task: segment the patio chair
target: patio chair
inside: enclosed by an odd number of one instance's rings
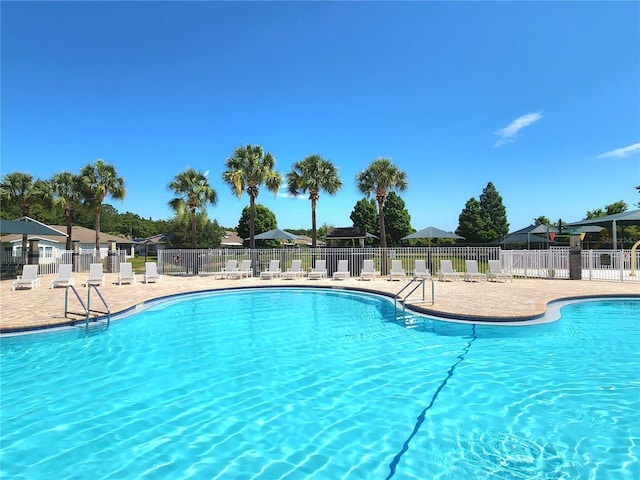
[[[88,287],[88,286],[93,285],[98,285],[105,286],[105,277],[102,263],[91,263],[89,273],[84,285]]]
[[[122,285],[124,283],[129,283],[135,285],[136,283],[136,276],[133,271],[131,263],[127,262],[122,262],[119,266],[118,281],[118,285]]]
[[[489,272],[487,272],[487,281],[492,279],[497,282],[500,278],[509,279],[513,282],[513,274],[509,272],[504,272],[501,268],[499,260],[488,260],[489,268]]]
[[[338,266],[337,270],[332,273],[333,280],[338,280],[340,279],[345,280],[350,278],[350,273],[349,269],[348,260],[338,260]]]
[[[283,279],[293,279],[298,278],[304,276],[305,272],[301,269],[302,263],[302,259],[294,259],[291,266],[283,275]]]
[[[414,273],[414,279],[420,278],[425,279],[431,278],[431,274],[429,270],[426,266],[426,260],[415,260]]]
[[[308,278],[311,279],[327,278],[326,260],[317,260],[314,267],[308,272]]]
[[[12,292],[19,288],[35,288],[40,285],[40,277],[38,274],[38,265],[24,265],[22,275],[17,278],[12,284]]]
[[[229,279],[233,278],[237,278],[241,279],[246,276],[248,278],[253,276],[253,270],[251,266],[253,260],[249,259],[247,260],[242,260],[240,266],[234,271],[232,271],[227,274],[227,278]]]
[[[238,264],[237,260],[228,260],[225,267],[223,267],[221,271],[214,274],[214,278],[226,279],[229,273],[236,271],[238,268]]]
[[[374,269],[374,264],[373,260],[369,259],[365,259],[363,262],[363,267],[361,271],[360,278],[362,280],[375,280],[376,276],[376,273]]]
[[[441,260],[440,265],[440,270],[438,276],[439,276],[439,280],[444,281],[450,279],[455,281],[459,280],[460,276],[459,272],[455,271],[453,268],[451,260]]]
[[[280,260],[270,260],[269,266],[267,270],[260,272],[260,279],[271,279],[277,277],[281,275]]]
[[[144,283],[147,284],[151,281],[162,282],[162,275],[159,274],[157,270],[157,264],[154,262],[146,262],[145,265]]]
[[[472,281],[477,279],[482,280],[482,279],[487,280],[487,275],[478,271],[478,264],[476,260],[465,260],[465,264],[466,270],[464,277],[465,281]]]
[[[72,264],[61,264],[59,266],[57,276],[51,281],[50,288],[52,289],[59,286],[67,286],[74,285],[74,279],[72,269]]]
[[[401,260],[392,260],[392,264],[391,269],[389,273],[389,280],[392,281],[396,279],[399,280],[406,280],[406,273],[403,268]]]

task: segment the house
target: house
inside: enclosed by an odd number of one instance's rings
[[[226,231],[222,239],[221,238],[220,246],[224,248],[242,247],[244,243],[243,239],[238,236],[237,232],[233,231]]]
[[[41,235],[31,234],[26,238],[30,241],[37,240],[40,260],[41,263],[54,262],[66,249],[66,236]],[[126,256],[130,257],[134,255],[134,242],[124,237],[112,235],[101,232],[99,237],[100,243],[101,256],[106,256],[111,244],[115,242],[116,249],[121,250],[126,252]],[[95,248],[95,230],[73,225],[72,230],[72,241],[77,242],[80,253],[93,253]],[[22,246],[22,234],[8,234],[0,237],[0,247],[4,255],[8,255],[16,257],[21,256]],[[67,228],[66,225],[51,225],[50,227],[61,232],[66,235]]]

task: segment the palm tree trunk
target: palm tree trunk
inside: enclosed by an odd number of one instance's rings
[[[73,215],[73,211],[69,209],[65,209],[66,227],[67,238],[66,241],[66,250],[69,251],[72,249],[72,237]]]
[[[250,249],[255,249],[255,197],[250,194],[250,223],[249,227],[250,233]]]
[[[196,227],[196,211],[195,209],[191,209],[191,232],[192,248],[197,248]]]
[[[95,236],[95,261],[99,263],[101,259],[100,242],[100,230],[101,208],[101,203],[96,208],[96,218],[95,223],[96,227]]]
[[[311,202],[312,214],[312,248],[316,249],[317,245],[317,239],[316,218],[316,200],[312,198]]]

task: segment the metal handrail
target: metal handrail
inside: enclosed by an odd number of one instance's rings
[[[106,314],[107,316],[107,329],[110,324],[110,319],[111,313],[109,308],[104,298],[101,294],[96,285],[90,284],[88,285],[87,306],[87,315],[85,323],[85,328],[88,328],[89,316],[90,312]],[[101,311],[97,310],[91,310],[90,306],[91,302],[91,290],[92,286],[94,288],[106,310],[106,312]]]
[[[79,315],[83,315],[88,317],[89,313],[87,308],[84,303],[80,297],[78,292],[73,285],[68,285],[65,291],[65,308],[64,313],[65,319],[69,313]],[[72,290],[83,309],[83,313],[69,312],[68,307],[68,292],[70,288]]]
[[[396,294],[394,298],[394,311],[397,312],[397,302],[401,294],[415,282],[418,282],[404,297],[401,301],[403,308],[403,317],[406,312],[406,300],[418,287],[422,286],[423,290],[422,295],[424,302],[425,300],[425,284],[426,280],[431,280],[431,304],[433,305],[435,302],[435,284],[433,279],[430,275],[429,277],[415,277]]]

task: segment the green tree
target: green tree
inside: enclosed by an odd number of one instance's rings
[[[507,219],[506,209],[503,204],[502,199],[492,182],[488,182],[480,197],[480,209],[482,213],[484,222],[484,228],[481,232],[482,235],[481,242],[485,243],[505,237],[508,234],[509,226]]]
[[[405,206],[405,203],[399,195],[393,191],[388,194],[385,203],[385,228],[388,244],[396,246],[401,244],[401,238],[412,233],[411,218],[409,213]]]
[[[236,229],[237,233],[241,238],[246,239],[250,237],[252,221],[255,229],[255,234],[259,234],[277,228],[277,224],[276,215],[264,205],[255,203],[254,208],[253,221],[252,218],[252,210],[250,206],[244,207]],[[266,245],[276,246],[278,242],[274,243],[267,242]]]
[[[552,225],[552,224],[548,217],[544,216],[540,216],[538,217],[533,219],[534,225]]]
[[[311,202],[312,218],[312,248],[317,248],[316,205],[322,191],[332,195],[338,192],[342,187],[342,183],[339,178],[337,168],[329,161],[322,158],[318,155],[314,154],[301,161],[295,162],[286,177],[290,194],[296,196],[308,193]]]
[[[455,232],[457,234],[463,237],[470,243],[478,243],[482,241],[481,232],[484,231],[484,221],[481,209],[480,202],[475,197],[471,197],[466,203],[459,217],[459,225]]]
[[[375,160],[364,170],[356,176],[356,182],[358,190],[367,196],[375,195],[378,204],[379,220],[379,227],[381,247],[386,249],[386,236],[384,218],[384,203],[389,191],[394,190],[400,192],[405,191],[408,185],[406,173],[400,170],[397,166],[393,165],[389,159],[380,157]]]
[[[357,201],[350,215],[354,227],[360,227],[365,229],[368,234],[379,235],[378,228],[378,213],[375,200],[363,198],[363,199]],[[370,245],[375,243],[373,238],[365,238],[365,244]]]
[[[35,203],[45,201],[50,194],[50,185],[46,181],[38,179],[36,181],[31,174],[16,171],[4,175],[0,184],[0,199],[2,200],[3,208],[6,203],[13,203],[17,205],[22,216],[30,216],[30,212],[31,208]],[[22,235],[22,261],[26,264],[27,246],[27,235]]]
[[[222,174],[223,181],[229,185],[233,193],[240,198],[245,188],[250,200],[250,219],[249,228],[250,248],[255,248],[255,201],[259,193],[259,187],[264,185],[270,191],[277,195],[282,179],[280,173],[274,170],[275,164],[275,158],[269,153],[265,153],[261,146],[248,145],[235,149],[232,156],[226,159],[226,169]]]
[[[166,244],[167,248],[193,248],[191,221],[189,216],[185,215],[181,216],[177,216],[166,222],[163,228],[163,232],[167,234],[168,239]],[[226,230],[218,224],[216,220],[209,221],[205,212],[201,211],[196,213],[196,222],[199,227],[196,234],[196,248],[212,248],[219,247],[221,240]]]
[[[72,231],[76,209],[81,203],[83,198],[82,187],[80,177],[67,171],[62,171],[52,175],[51,184],[54,200],[54,205],[61,207],[64,214],[67,235],[66,244],[66,250],[72,250]]]
[[[82,186],[85,201],[95,209],[95,247],[97,259],[100,259],[100,243],[101,213],[104,200],[108,196],[116,200],[121,200],[125,198],[126,193],[125,182],[123,178],[118,175],[115,167],[98,158],[93,164],[89,164],[82,168],[79,175]]]
[[[206,206],[209,204],[215,204],[217,200],[217,193],[210,186],[207,177],[202,173],[192,168],[187,168],[185,171],[177,174],[169,185],[176,195],[169,203],[170,207],[175,211],[178,216],[189,211],[191,228],[191,238],[192,248],[197,248],[197,218],[196,213],[199,211],[204,214],[204,219],[206,219]]]

